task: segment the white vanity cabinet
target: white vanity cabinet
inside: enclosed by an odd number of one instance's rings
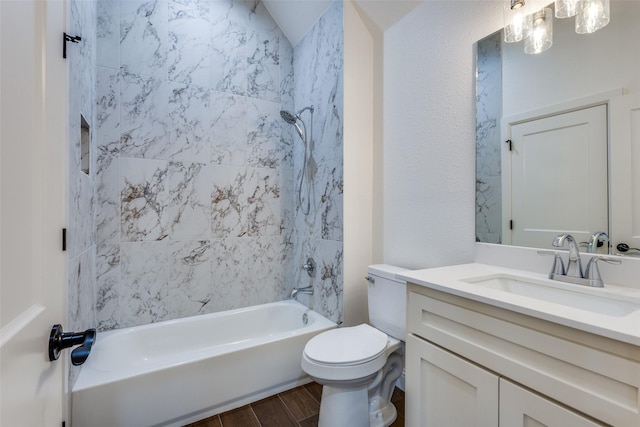
[[[499,426],[520,427],[550,426],[567,427],[602,427],[603,424],[590,420],[581,415],[535,393],[529,391],[501,377],[500,381],[499,420]]]
[[[409,335],[406,342],[406,392],[405,396],[406,406],[405,417],[407,426],[427,426],[431,427],[460,426],[498,426],[499,384],[499,377],[422,339]]]
[[[621,342],[422,286],[408,284],[408,334],[406,342],[406,420],[408,426],[442,427],[471,426],[540,426],[559,427],[612,425],[622,427],[640,427],[640,347]]]

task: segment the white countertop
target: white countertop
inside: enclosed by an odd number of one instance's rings
[[[452,266],[410,271],[397,276],[412,283],[527,315],[627,343],[640,346],[640,308],[626,315],[605,314],[529,297],[489,288],[464,281],[471,279],[493,275],[505,275],[523,277],[542,283],[550,287],[580,293],[575,297],[583,297],[583,295],[604,296],[614,300],[640,302],[640,289],[606,284],[603,289],[548,280],[548,275],[484,264],[472,263]]]

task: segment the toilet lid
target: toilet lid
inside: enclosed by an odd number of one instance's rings
[[[305,347],[305,354],[309,358],[323,364],[340,364],[342,365],[364,363],[378,357],[385,351],[387,343],[387,335],[380,331],[368,325],[364,324],[358,326],[335,329],[319,334],[310,340]]]

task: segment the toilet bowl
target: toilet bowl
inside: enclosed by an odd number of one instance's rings
[[[369,266],[368,280],[370,324],[339,328],[319,334],[306,343],[301,364],[303,370],[323,387],[318,427],[378,427],[389,426],[397,418],[397,412],[390,400],[397,379],[401,376],[404,365],[404,354],[403,341],[406,334],[406,282],[395,278],[396,274],[407,270],[387,265]]]

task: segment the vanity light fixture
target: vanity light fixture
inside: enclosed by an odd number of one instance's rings
[[[525,4],[525,0],[511,0],[504,5],[504,19],[505,23],[504,32],[504,41],[508,43],[518,42],[524,39],[530,35],[532,30],[532,15],[528,13],[524,8]]]
[[[555,18],[567,18],[575,16],[578,12],[583,3],[583,0],[555,0]]]
[[[610,20],[610,0],[580,0],[580,10],[576,16],[575,27],[576,34],[587,34],[592,33],[602,28],[608,24]]]
[[[553,42],[553,11],[549,8],[544,8],[534,14],[532,19],[533,29],[531,35],[525,39],[524,51],[528,54],[538,54],[550,48]]]
[[[542,6],[549,0],[529,0],[525,5],[525,0],[507,0],[503,2],[504,25],[504,42],[511,43],[525,40],[525,54],[538,54],[550,48],[553,43],[553,21],[554,13],[551,7]],[[610,19],[610,0],[554,0],[555,18],[567,18],[575,16],[575,31],[579,34],[586,34],[595,32],[608,24]]]

